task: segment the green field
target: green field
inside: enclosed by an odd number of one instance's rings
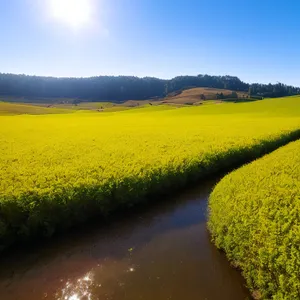
[[[69,104],[56,104],[34,103],[17,103],[1,102],[0,100],[0,116],[7,115],[16,115],[27,114],[31,115],[54,114],[61,114],[76,113],[80,112],[84,113],[89,112],[110,112],[121,111],[131,109],[134,107],[123,106],[121,105],[115,105],[109,102],[84,102],[77,105]]]
[[[183,107],[187,105],[206,105],[225,103],[229,101],[230,99],[224,100],[220,100],[216,99],[216,94],[221,93],[228,96],[234,91],[230,90],[210,88],[192,88],[181,91],[172,96],[172,94],[162,98],[143,100],[128,100],[121,102],[112,102],[106,101],[90,102],[90,100],[82,99],[58,97],[50,98],[39,98],[4,96],[0,96],[0,115],[7,114],[36,114],[59,113],[67,113],[66,110],[81,111],[106,112],[113,112],[127,110],[135,108],[139,108],[148,106],[167,105],[178,107]],[[247,101],[251,100],[246,92],[238,92],[237,94],[240,99],[231,99],[232,103],[233,102],[238,101]],[[206,100],[203,100],[203,95]]]
[[[142,108],[102,114],[98,112],[36,115],[2,115],[0,133],[0,242],[2,250],[17,241],[39,236],[50,236],[55,232],[85,221],[94,216],[104,217],[117,209],[131,206],[153,196],[163,195],[190,182],[258,157],[290,141],[300,137],[300,97],[259,101],[251,103],[215,105],[177,108],[173,106],[149,106]]]
[[[15,115],[28,114],[32,115],[51,114],[63,114],[72,113],[73,111],[69,109],[57,108],[51,108],[26,104],[19,103],[15,103],[1,102],[0,100],[0,116],[9,115]]]
[[[260,295],[264,299],[300,299],[300,150],[300,141],[296,141],[226,176],[216,187],[210,197],[210,216],[209,227],[217,246],[225,251],[229,259],[242,270],[248,285],[256,295]]]

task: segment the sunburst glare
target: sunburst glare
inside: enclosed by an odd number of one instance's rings
[[[92,20],[92,11],[93,9],[91,0],[49,0],[50,6],[50,12],[53,18],[73,28],[80,28],[89,24]]]

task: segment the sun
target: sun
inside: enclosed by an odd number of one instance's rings
[[[50,0],[50,10],[52,17],[65,24],[71,27],[76,28],[80,28],[86,25],[91,21],[92,13],[92,5],[91,0]]]

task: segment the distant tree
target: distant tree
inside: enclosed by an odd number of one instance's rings
[[[73,105],[78,106],[76,105],[80,104],[81,101],[77,99],[74,99],[72,102]]]
[[[300,88],[286,85],[281,83],[271,84],[248,84],[233,76],[212,76],[208,75],[188,76],[179,76],[169,80],[160,79],[151,77],[140,78],[132,76],[102,76],[86,78],[62,78],[4,74],[0,73],[0,96],[6,96],[21,97],[31,102],[38,102],[43,101],[48,103],[53,98],[75,98],[79,101],[110,101],[119,102],[127,100],[138,100],[154,98],[161,98],[172,93],[178,93],[190,87],[208,87],[222,89],[226,88],[233,91],[249,92],[249,95],[264,97],[280,97],[288,95],[295,95],[300,93]],[[221,92],[218,97],[221,98],[225,96]],[[54,99],[53,102],[58,101]]]
[[[206,98],[204,94],[201,94],[200,97],[201,100],[206,100]]]
[[[249,86],[248,93],[248,94],[251,98],[251,94],[252,90],[251,86]]]
[[[230,94],[230,98],[238,98],[238,96],[237,92],[233,91],[231,95]]]
[[[225,98],[223,93],[221,92],[222,93],[217,93],[216,96],[217,99],[224,99]]]

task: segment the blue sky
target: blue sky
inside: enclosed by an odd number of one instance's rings
[[[72,76],[81,77],[101,75],[120,75],[153,76],[163,78],[169,78],[179,75],[193,75],[206,73],[212,75],[235,75],[247,82],[260,82],[264,83],[280,81],[289,84],[300,86],[300,41],[299,37],[300,27],[300,2],[296,0],[285,1],[255,0],[80,0],[89,4],[89,22],[72,26],[64,20],[55,16],[50,2],[56,0],[1,0],[0,5],[0,72],[58,76]],[[72,13],[73,6],[64,13]],[[59,0],[67,5],[69,0]]]

